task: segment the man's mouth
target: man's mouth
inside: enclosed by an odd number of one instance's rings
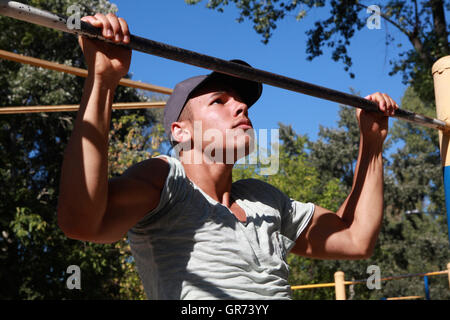
[[[247,119],[244,119],[240,121],[232,128],[240,128],[244,130],[251,129],[253,128],[252,125],[251,121]]]

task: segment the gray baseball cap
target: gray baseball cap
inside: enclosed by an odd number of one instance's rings
[[[207,75],[202,75],[189,78],[177,84],[174,89],[164,109],[164,126],[166,133],[171,140],[171,124],[177,121],[187,101],[189,100],[190,96],[195,90],[212,81],[222,82],[230,86],[237,91],[249,108],[258,100],[262,93],[262,84],[258,82],[246,80],[224,74],[217,72],[213,72]],[[249,64],[241,60],[234,59],[229,61],[252,67]]]

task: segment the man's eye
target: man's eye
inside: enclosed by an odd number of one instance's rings
[[[212,103],[213,104],[220,103],[218,104],[223,104],[223,100],[219,98],[219,99],[214,100]]]

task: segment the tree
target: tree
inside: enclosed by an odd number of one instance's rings
[[[0,208],[0,297],[4,299],[93,299],[142,298],[143,294],[136,276],[125,240],[113,245],[101,245],[67,239],[56,224],[56,213],[59,179],[64,150],[71,132],[74,118],[74,113],[49,113],[45,114],[3,115],[0,119],[0,175],[2,182]],[[78,104],[82,94],[84,80],[73,76],[7,61],[0,61],[0,106]],[[0,20],[0,45],[2,49],[78,67],[85,68],[84,59],[75,37],[71,35],[7,18],[2,16]],[[158,113],[142,110],[138,111],[114,111],[112,116],[111,159],[113,163],[110,168],[111,176],[123,172],[124,166],[148,156],[149,152],[158,152],[161,146],[161,127],[153,125],[162,115]],[[32,0],[28,4],[56,13],[66,13],[67,8],[76,2],[67,0],[49,1]],[[105,12],[118,9],[107,1],[85,1],[76,1],[84,13]],[[114,101],[121,102],[145,101],[151,99],[133,89],[118,87]],[[68,290],[66,286],[68,265],[78,265],[81,270],[81,290]]]
[[[396,121],[391,130],[392,141],[401,146],[391,155],[392,161],[388,168],[392,172],[391,180],[387,180],[391,195],[388,200],[392,207],[412,211],[416,210],[422,212],[439,212],[443,214],[445,211],[445,205],[438,133],[436,130],[423,127],[419,127],[411,123]],[[408,88],[403,96],[401,104],[407,105],[409,109],[415,112],[429,116],[433,116],[434,112],[427,107],[418,97],[413,88]]]
[[[380,18],[400,33],[411,46],[389,60],[392,66],[391,75],[401,72],[405,83],[411,84],[421,99],[429,103],[433,103],[433,82],[430,72],[433,63],[439,58],[449,54],[448,31],[445,13],[450,10],[450,3],[443,0],[430,0],[426,1],[408,0],[373,1],[351,0],[333,0],[329,1],[319,0],[268,0],[208,0],[206,6],[211,9],[215,9],[222,12],[227,5],[234,4],[239,11],[238,23],[247,19],[251,21],[256,32],[261,34],[264,43],[268,43],[280,20],[296,15],[296,19],[300,21],[312,10],[328,11],[328,16],[322,20],[316,21],[313,28],[305,32],[308,37],[306,49],[307,59],[311,60],[322,55],[324,48],[332,48],[331,56],[333,60],[343,63],[345,70],[349,72],[351,77],[356,76],[351,72],[352,60],[347,49],[357,31],[365,27],[369,16],[367,12],[369,6],[376,5],[380,8]],[[396,38],[391,33],[387,35],[386,45],[393,45],[402,46],[402,39]],[[202,0],[184,0],[189,4],[197,4]],[[377,14],[374,10],[370,12]]]

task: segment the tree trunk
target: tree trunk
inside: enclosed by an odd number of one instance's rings
[[[433,17],[434,29],[438,43],[438,53],[440,56],[435,58],[439,58],[442,56],[448,55],[449,51],[448,44],[448,35],[445,15],[444,6],[444,0],[430,0],[430,4],[432,11]]]
[[[413,33],[408,35],[410,41],[415,49],[415,50],[426,65],[430,64],[432,60],[430,56],[426,53],[423,47],[423,44],[419,36],[418,30],[416,28]]]

